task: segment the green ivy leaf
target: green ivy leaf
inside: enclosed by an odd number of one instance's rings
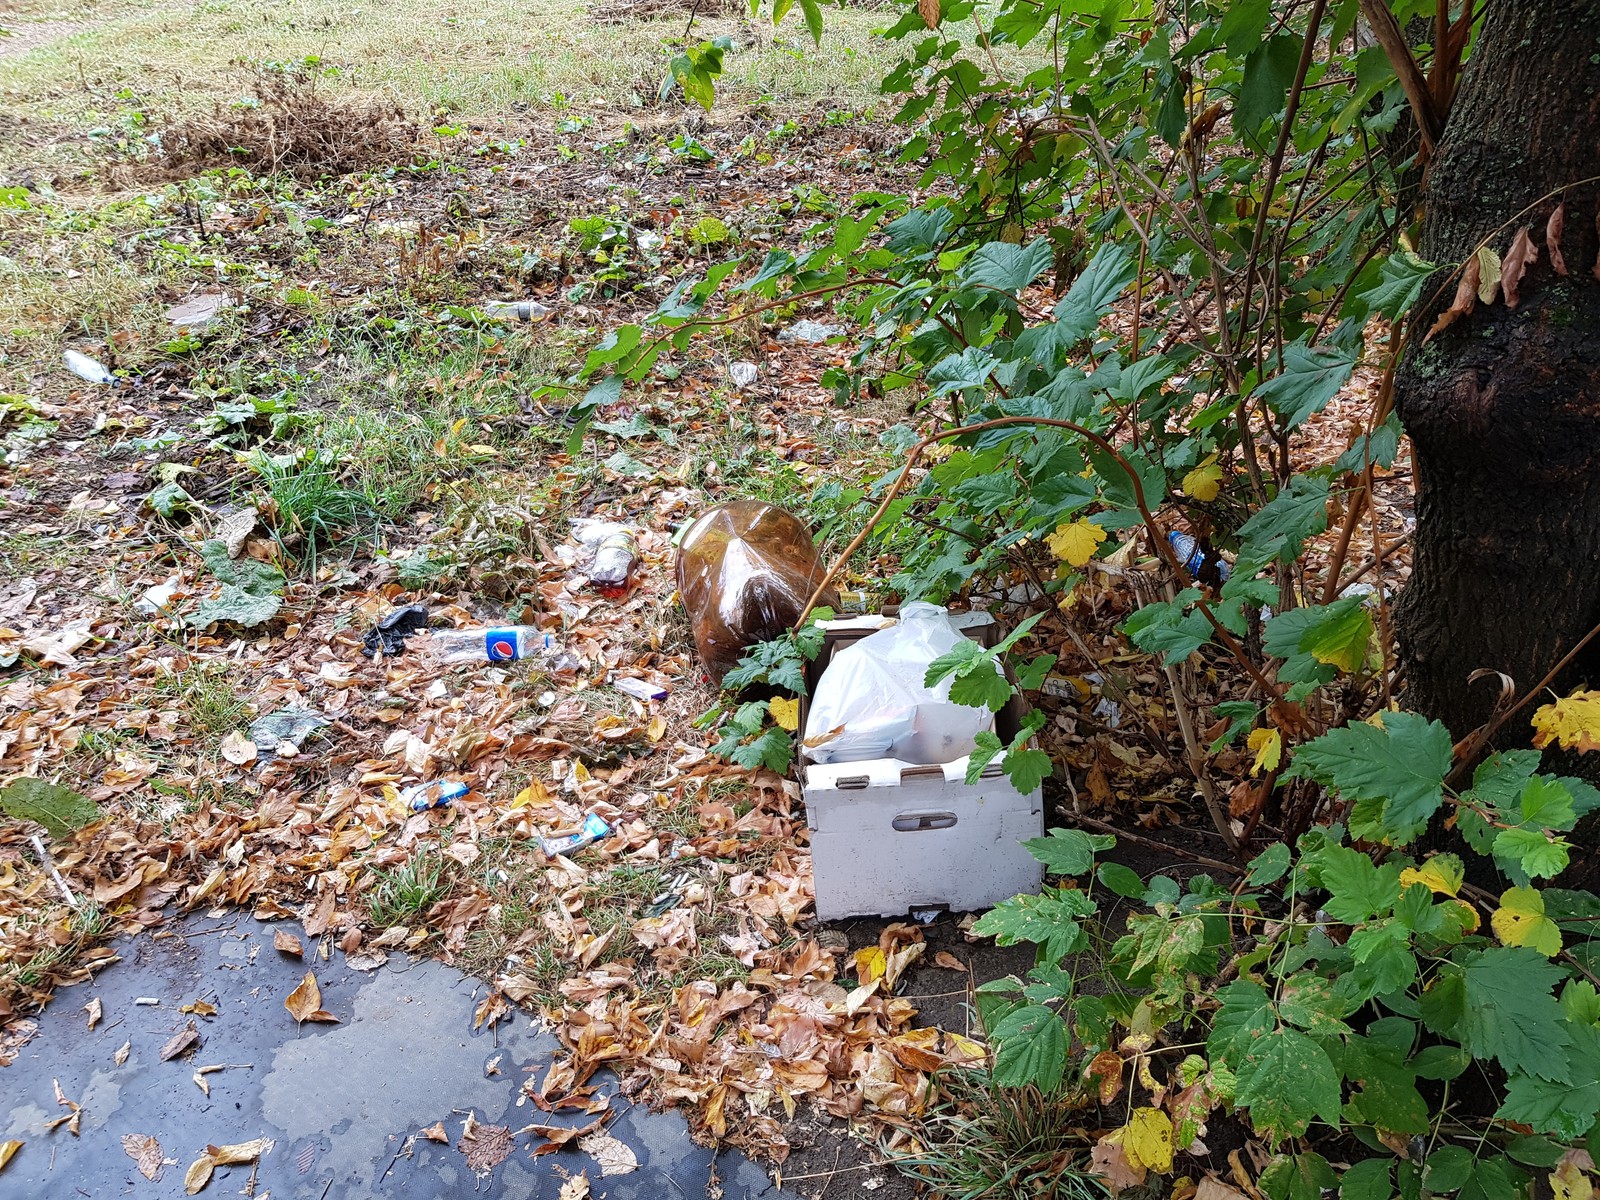
[[[1327,1052],[1306,1034],[1287,1028],[1277,1028],[1263,1033],[1250,1046],[1236,1072],[1236,1104],[1249,1110],[1251,1122],[1257,1133],[1271,1141],[1303,1135],[1314,1115],[1337,1127],[1341,1104],[1339,1076]]]

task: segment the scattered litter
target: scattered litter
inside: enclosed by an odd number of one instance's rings
[[[181,581],[180,576],[174,575],[162,583],[151,587],[145,591],[140,599],[134,603],[134,610],[141,615],[154,616],[167,608],[176,594]]]
[[[540,848],[546,856],[552,858],[581,849],[607,836],[610,832],[610,826],[600,816],[591,813],[586,817],[578,832],[553,838],[539,837]]]
[[[839,326],[826,324],[809,319],[801,319],[782,331],[778,337],[779,344],[788,344],[797,343],[815,345],[824,343],[833,338],[844,336],[845,330]]]
[[[320,713],[311,710],[289,707],[257,719],[249,728],[249,738],[259,750],[275,753],[283,757],[292,757],[298,754],[305,739],[330,725],[331,721]]]
[[[232,306],[232,298],[224,292],[202,292],[168,308],[165,313],[166,318],[179,332],[204,330],[219,314]]]
[[[758,376],[758,370],[755,364],[745,361],[734,361],[729,366],[729,375],[736,387],[741,390],[747,389],[755,384]]]
[[[362,653],[365,657],[372,658],[380,651],[386,656],[397,655],[404,650],[406,637],[428,628],[429,610],[419,603],[395,609],[385,616],[364,637]]]
[[[538,656],[553,656],[560,649],[553,635],[533,626],[516,625],[431,631],[426,645],[429,655],[443,663],[474,663],[522,660]]]
[[[917,922],[925,925],[932,924],[941,914],[945,910],[937,909],[923,909],[921,910],[912,910],[912,915]]]
[[[573,522],[573,537],[587,552],[578,560],[596,591],[611,597],[625,595],[631,585],[633,573],[639,561],[639,553],[635,535],[629,527],[619,523],[584,519]]]
[[[679,595],[690,619],[693,636],[702,661],[713,682],[720,683],[750,646],[778,637],[793,624],[825,573],[817,559],[811,530],[793,513],[762,501],[746,500],[720,505],[704,513],[685,530],[678,546],[676,580]],[[838,609],[838,596],[826,593],[820,603]]]
[[[1106,696],[1104,691],[1105,679],[1102,672],[1091,672],[1084,676],[1085,680],[1094,685],[1099,695],[1091,711],[1093,716],[1103,721],[1108,728],[1115,729],[1120,728],[1122,713],[1120,704]]]
[[[804,754],[817,763],[840,763],[887,757],[914,764],[946,764],[973,752],[977,733],[994,728],[994,715],[987,709],[951,702],[949,696],[952,680],[949,676],[931,689],[924,682],[929,664],[957,647],[965,638],[943,607],[915,601],[902,607],[898,623],[839,649],[818,682],[806,722]]]
[[[657,701],[666,699],[669,694],[669,689],[636,677],[623,677],[613,680],[614,689],[626,695],[644,701]]]
[[[69,371],[90,383],[101,384],[110,384],[115,382],[115,376],[103,364],[92,358],[77,351],[67,350],[64,354],[64,365]]]
[[[139,997],[134,1000],[135,1006],[151,1006],[149,1007],[159,1006],[162,1002],[159,998],[153,997]]]
[[[510,302],[504,301],[490,300],[482,303],[480,309],[489,317],[501,320],[516,321],[534,321],[545,317],[552,311],[545,305],[535,300],[515,301]]]
[[[416,812],[444,806],[467,795],[471,789],[470,784],[462,781],[445,779],[411,786],[399,792],[398,801],[411,811]]]
[[[1207,555],[1196,539],[1189,535],[1178,531],[1173,531],[1168,534],[1168,540],[1188,573],[1199,580],[1207,564]],[[1230,578],[1232,567],[1230,562],[1221,556],[1213,554],[1210,559],[1215,565],[1219,582],[1225,582]]]

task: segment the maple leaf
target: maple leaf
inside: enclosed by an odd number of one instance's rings
[[[1575,749],[1581,752],[1600,748],[1600,691],[1579,689],[1570,695],[1536,709],[1531,719],[1535,732],[1533,745],[1541,750],[1553,741],[1562,749]]]
[[[1054,532],[1046,537],[1046,545],[1056,557],[1075,567],[1081,567],[1087,564],[1107,535],[1104,529],[1086,519],[1081,518],[1071,523],[1059,525]]]

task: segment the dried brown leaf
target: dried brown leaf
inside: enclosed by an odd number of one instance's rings
[[[1475,254],[1466,264],[1450,307],[1442,311],[1424,338],[1424,344],[1434,336],[1441,332],[1461,316],[1469,315],[1475,309],[1481,278],[1481,266],[1479,257]]]
[[[203,1189],[210,1180],[216,1164],[209,1155],[203,1155],[192,1163],[186,1172],[184,1181],[186,1194],[193,1195]]]
[[[312,1019],[322,1008],[321,993],[313,972],[308,971],[300,983],[285,999],[284,1004],[291,1016],[299,1023]]]
[[[1481,246],[1475,256],[1480,268],[1479,275],[1478,300],[1485,305],[1493,304],[1499,293],[1502,262],[1498,254],[1488,246]]]
[[[434,1125],[420,1131],[418,1135],[431,1141],[448,1144],[449,1136],[441,1120]]]
[[[1519,287],[1528,266],[1536,262],[1538,258],[1538,250],[1531,237],[1531,229],[1525,225],[1518,232],[1502,263],[1500,282],[1506,305],[1509,309],[1515,309],[1520,302]]]
[[[258,756],[258,747],[243,732],[236,730],[227,735],[220,743],[219,750],[224,759],[235,765],[243,766],[253,762]]]
[[[275,1143],[272,1139],[260,1138],[246,1142],[222,1146],[208,1145],[205,1153],[217,1165],[238,1165],[252,1162],[271,1150]]]
[[[154,1182],[158,1180],[163,1168],[163,1154],[158,1140],[151,1135],[135,1134],[123,1134],[120,1141],[125,1152],[135,1163],[141,1174],[148,1180]]]
[[[1085,1077],[1097,1080],[1100,1104],[1107,1105],[1112,1103],[1120,1092],[1123,1084],[1123,1059],[1113,1051],[1103,1051],[1094,1057],[1084,1071]]]
[[[101,998],[95,997],[83,1009],[87,1015],[87,1029],[92,1031],[98,1022],[103,1019],[103,1008]]]
[[[1564,230],[1565,212],[1565,205],[1563,201],[1551,214],[1548,220],[1545,235],[1545,244],[1551,267],[1560,276],[1568,276],[1568,271],[1561,249],[1561,242]]]
[[[115,1065],[121,1065],[125,1064],[131,1052],[131,1039],[129,1039],[115,1052],[113,1057]]]
[[[456,1148],[466,1156],[468,1167],[479,1175],[486,1175],[511,1155],[514,1148],[514,1136],[507,1126],[478,1124],[469,1132],[464,1133]]]
[[[925,24],[928,29],[937,29],[940,23],[942,14],[940,0],[918,0],[917,9]]]
[[[561,1185],[557,1200],[589,1200],[591,1194],[589,1181],[585,1172],[570,1178]]]
[[[180,1007],[180,1013],[190,1014],[202,1017],[208,1017],[217,1015],[218,1009],[208,1001],[201,999]]]
[[[160,1051],[158,1060],[166,1062],[197,1046],[202,1041],[195,1025],[191,1020],[186,1028],[173,1035]]]
[[[300,938],[282,929],[274,930],[273,941],[274,949],[297,958],[303,958],[304,948]]]
[[[1209,1177],[1200,1181],[1192,1200],[1247,1200],[1246,1194],[1214,1177]]]
[[[948,951],[941,950],[934,955],[934,965],[941,968],[956,971],[965,972],[969,969],[961,960]]]

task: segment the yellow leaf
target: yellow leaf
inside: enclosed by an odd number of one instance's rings
[[[798,730],[799,718],[799,702],[797,698],[775,697],[769,701],[769,710],[773,719],[782,729],[792,732]]]
[[[186,1194],[193,1195],[202,1190],[211,1179],[215,1164],[209,1155],[203,1155],[192,1163],[186,1172],[184,1181]]]
[[[1045,539],[1048,547],[1057,558],[1065,561],[1075,567],[1082,567],[1093,557],[1098,547],[1107,537],[1105,530],[1085,519],[1080,519],[1069,524],[1061,525]]]
[[[1491,926],[1496,936],[1505,946],[1530,947],[1551,958],[1561,952],[1562,942],[1559,929],[1545,914],[1545,905],[1541,894],[1537,889],[1514,887],[1501,894],[1500,906],[1491,916]]]
[[[1547,1177],[1555,1200],[1593,1200],[1594,1191],[1592,1183],[1575,1162],[1564,1159]]]
[[[1499,290],[1502,267],[1502,262],[1499,254],[1485,245],[1476,252],[1479,265],[1479,276],[1478,299],[1485,304],[1492,304]]]
[[[1182,490],[1193,499],[1204,502],[1214,501],[1218,496],[1223,475],[1223,468],[1216,461],[1217,455],[1214,453],[1185,475],[1182,484]]]
[[[1581,752],[1600,748],[1600,691],[1579,690],[1567,697],[1541,707],[1533,713],[1532,724],[1536,732],[1533,743],[1536,748],[1543,748],[1554,740],[1562,749],[1575,749]]]
[[[1406,868],[1401,872],[1400,879],[1402,887],[1408,887],[1415,883],[1422,883],[1434,893],[1453,897],[1457,896],[1464,879],[1464,870],[1461,860],[1453,854],[1440,854],[1432,857],[1416,868]]]
[[[1127,1157],[1135,1167],[1162,1173],[1170,1172],[1173,1164],[1173,1126],[1166,1114],[1155,1108],[1143,1107],[1133,1111],[1123,1131],[1123,1146]]]
[[[1283,746],[1281,732],[1276,729],[1262,728],[1252,730],[1248,737],[1248,747],[1256,756],[1250,772],[1253,777],[1264,770],[1269,772],[1277,769],[1281,763]]]
[[[19,1140],[0,1141],[0,1169],[3,1169],[16,1153],[25,1143]]]
[[[472,444],[468,448],[471,453],[478,456],[483,456],[490,457],[497,456],[499,452],[495,447],[484,444]]]
[[[857,951],[854,957],[858,981],[863,987],[883,977],[887,968],[887,960],[881,948],[874,946]]]
[[[553,803],[554,797],[546,785],[538,780],[534,780],[517,794],[511,806],[513,810],[526,807],[537,806],[545,806]]]

